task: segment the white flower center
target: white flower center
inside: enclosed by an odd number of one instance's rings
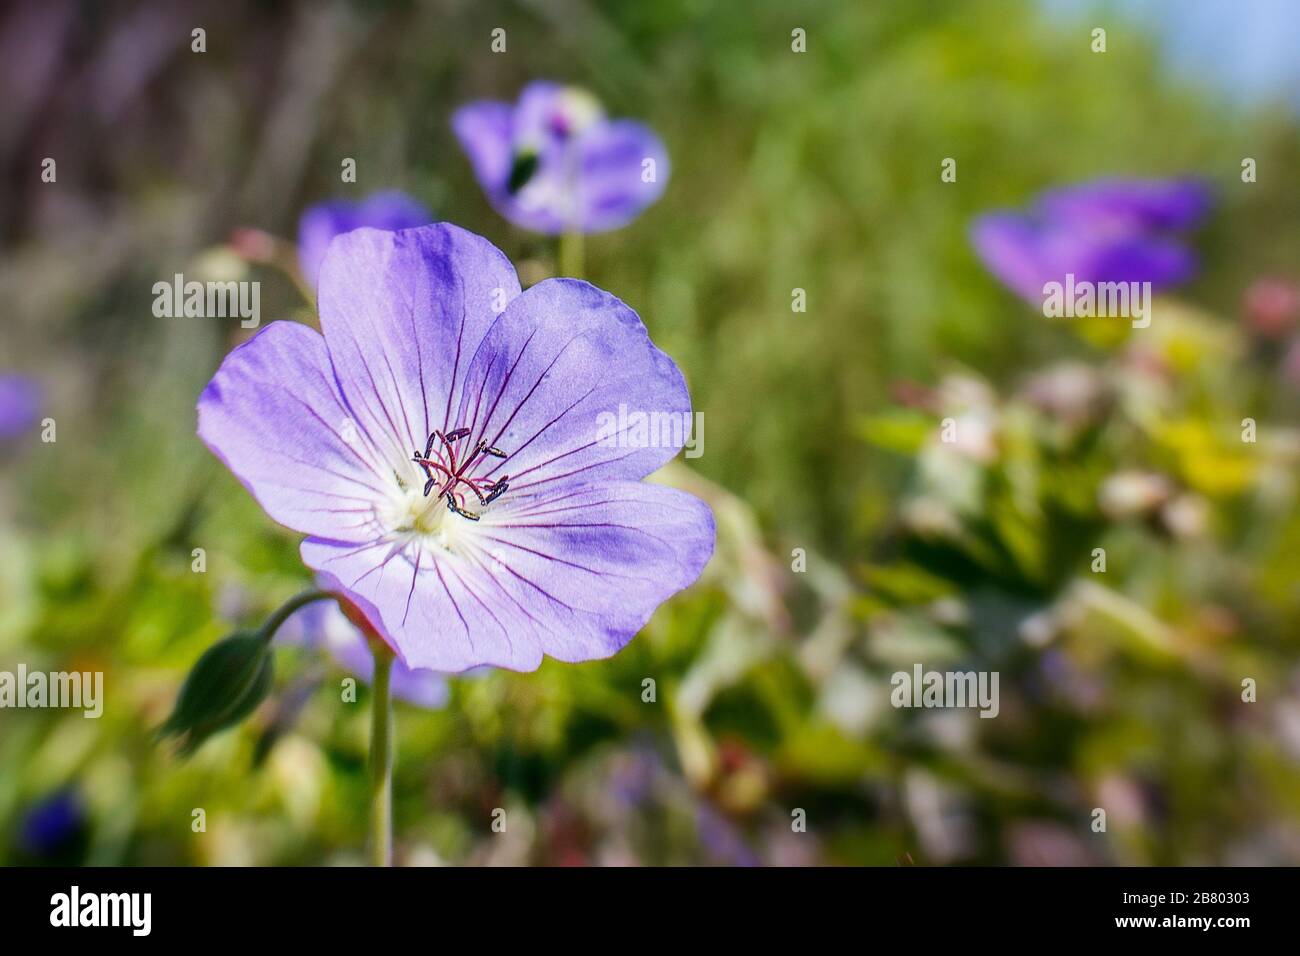
[[[453,551],[471,523],[452,514],[443,497],[432,495],[426,497],[422,492],[422,483],[417,481],[410,484],[404,489],[399,488],[380,516],[381,522],[394,540],[421,547],[435,546],[448,551]]]

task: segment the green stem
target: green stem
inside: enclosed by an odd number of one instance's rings
[[[561,276],[580,279],[584,277],[585,270],[584,255],[584,234],[576,229],[571,229],[562,234],[560,241],[559,256],[559,269]]]
[[[372,640],[375,667],[372,685],[372,715],[370,757],[370,802],[371,836],[370,858],[373,866],[392,866],[392,809],[393,719],[390,691],[391,668],[394,658],[392,651],[381,642]]]
[[[330,599],[337,600],[339,596],[335,592],[313,589],[299,594],[284,604],[267,619],[258,632],[264,641],[269,642],[274,636],[276,632],[295,611],[308,604],[319,600]]]

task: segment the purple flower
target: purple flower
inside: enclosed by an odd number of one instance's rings
[[[0,441],[6,441],[20,435],[36,422],[39,411],[40,391],[36,381],[25,376],[10,374],[0,374]]]
[[[761,862],[746,842],[738,827],[709,805],[702,802],[698,805],[696,815],[697,831],[703,848],[711,864],[751,867],[758,866]]]
[[[463,106],[453,115],[453,128],[489,200],[501,215],[523,228],[552,235],[569,231],[598,232],[616,229],[628,223],[661,196],[669,176],[669,161],[663,143],[647,126],[631,120],[607,120],[598,101],[587,91],[548,82],[534,82],[524,89],[517,104],[484,100]]]
[[[452,673],[483,665],[533,670],[546,654],[570,662],[611,656],[631,639],[663,600],[696,580],[713,549],[714,521],[706,504],[683,492],[639,481],[678,453],[686,429],[633,430],[633,423],[686,421],[691,407],[682,375],[672,360],[654,346],[638,316],[618,299],[580,280],[548,279],[523,292],[508,260],[486,240],[447,223],[393,233],[364,228],[335,239],[321,268],[318,303],[323,336],[304,325],[277,321],[229,355],[199,400],[199,434],[275,520],[309,536],[300,548],[305,562],[360,609],[408,666]]]
[[[429,224],[435,219],[427,207],[404,193],[390,191],[373,194],[361,201],[337,200],[318,203],[308,208],[300,218],[298,241],[300,267],[310,288],[314,289],[317,285],[320,267],[331,241],[337,236],[362,227],[368,227],[392,231]]]
[[[286,643],[326,652],[342,668],[369,684],[374,675],[374,659],[364,634],[333,601],[320,601],[308,605],[295,612],[280,630],[276,638]],[[394,662],[390,677],[392,693],[398,698],[427,709],[436,709],[446,705],[449,689],[445,676],[430,670],[411,668],[399,660]]]
[[[67,848],[83,830],[86,822],[86,813],[81,798],[74,790],[60,790],[43,799],[28,810],[20,823],[18,844],[26,853],[38,857],[50,857]]]
[[[1197,181],[1104,180],[1043,193],[1029,213],[1005,212],[990,213],[977,219],[971,233],[976,252],[989,270],[1011,289],[1029,301],[1041,301],[1046,282],[1065,282],[1066,274],[1074,274],[1076,282],[1149,282],[1157,289],[1189,281],[1197,271],[1197,257],[1173,234],[1194,227],[1206,213],[1212,200],[1206,187]]]

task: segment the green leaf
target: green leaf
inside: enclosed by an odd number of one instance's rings
[[[935,417],[910,409],[892,409],[878,414],[861,417],[857,424],[857,431],[868,443],[882,449],[904,455],[915,455],[935,433]]]

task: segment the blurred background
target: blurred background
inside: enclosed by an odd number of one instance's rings
[[[490,208],[448,126],[452,110],[473,98],[511,99],[533,78],[578,83],[664,138],[674,168],[664,198],[628,227],[586,240],[587,278],[628,302],[683,369],[705,424],[704,453],[671,476],[710,500],[719,521],[718,551],[700,583],[666,604],[627,649],[606,662],[454,678],[433,707],[397,704],[396,858],[402,864],[1300,864],[1300,512],[1297,508],[1300,276],[1299,8],[1286,0],[1094,3],[1066,0],[834,3],[593,2],[111,3],[17,0],[0,13],[0,375],[24,377],[28,421],[0,438],[0,669],[103,671],[105,712],[0,710],[0,861],[5,863],[300,864],[361,862],[366,833],[367,692],[340,704],[338,664],[306,645],[278,650],[276,694],[251,719],[183,760],[154,739],[191,664],[209,646],[311,584],[292,534],[277,527],[195,437],[195,399],[227,351],[253,333],[235,319],[155,318],[152,285],[175,275],[260,280],[262,321],[315,319],[287,270],[300,216],[312,203],[398,189],[503,248],[529,284],[556,272],[555,241],[511,227]],[[1199,277],[1159,300],[1153,326],[1046,319],[987,273],[969,241],[972,219],[1057,186],[1108,176],[1199,177],[1214,187],[1215,209],[1190,242],[1202,256]],[[917,664],[1000,672],[1000,714],[892,708],[889,675]],[[974,425],[975,443],[941,444],[938,423],[946,416]],[[957,158],[957,182],[939,181],[943,158]],[[339,182],[342,159],[356,159],[357,183]],[[43,158],[57,158],[57,182],[41,182]],[[1242,183],[1242,158],[1257,161],[1257,182]],[[489,52],[496,27],[506,29],[507,52]],[[1096,26],[1108,30],[1105,54],[1090,49]],[[807,53],[791,51],[792,29],[806,30]],[[792,289],[806,290],[807,312],[791,312]],[[193,28],[206,29],[206,53],[191,51]]]

